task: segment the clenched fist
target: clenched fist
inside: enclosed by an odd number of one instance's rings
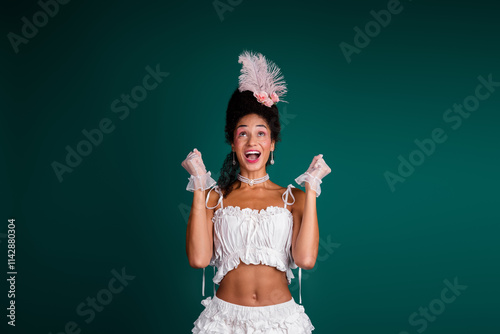
[[[321,190],[320,184],[322,183],[322,179],[331,172],[331,168],[327,165],[321,153],[313,158],[313,160],[306,172],[295,179],[298,185],[304,186],[304,182],[309,182],[310,188],[316,192],[316,197],[320,196]]]
[[[201,153],[196,148],[188,154],[186,158],[181,164],[191,176],[188,178],[189,182],[186,190],[193,191],[199,189],[204,190],[209,188],[217,182],[211,177],[211,172],[207,172],[204,164],[202,158]]]

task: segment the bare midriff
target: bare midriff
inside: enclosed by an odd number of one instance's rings
[[[286,302],[293,298],[288,288],[288,284],[286,276],[286,272],[283,272],[271,266],[260,264],[256,265],[252,264],[246,264],[240,260],[238,267],[227,273],[221,281],[219,287],[216,292],[216,296],[221,299],[228,302],[244,306],[262,306],[273,305]]]

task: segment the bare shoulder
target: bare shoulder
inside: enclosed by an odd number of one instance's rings
[[[293,212],[293,210],[302,211],[304,207],[305,203],[305,199],[306,195],[304,191],[302,189],[294,187],[293,189],[292,187],[292,193],[295,200],[294,204],[292,206]]]
[[[213,207],[218,203],[220,195],[215,191],[214,187],[205,190],[205,196],[206,206],[211,207]],[[215,210],[218,208],[215,208],[211,210]],[[207,196],[209,196],[208,198],[208,202],[207,200]],[[207,194],[211,193],[210,194],[210,195]]]
[[[297,200],[298,197],[305,198],[305,193],[302,189],[295,187],[290,188],[292,189],[292,193]]]

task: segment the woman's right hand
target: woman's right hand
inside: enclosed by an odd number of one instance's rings
[[[191,176],[187,185],[186,190],[195,192],[194,191],[198,189],[205,190],[213,186],[216,182],[211,176],[211,172],[207,172],[200,153],[196,148],[191,152],[190,152],[186,158],[181,164]]]
[[[196,176],[200,176],[206,174],[207,172],[201,156],[201,152],[200,152],[195,148],[194,150],[190,152],[186,158],[181,164],[187,171],[190,175]]]

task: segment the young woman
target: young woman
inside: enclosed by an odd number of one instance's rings
[[[204,296],[205,267],[210,265],[218,268],[214,280],[214,295],[201,301],[205,308],[194,323],[192,333],[311,333],[314,328],[302,305],[296,303],[288,288],[294,276],[291,270],[299,267],[299,288],[302,268],[313,269],[318,254],[319,234],[316,206],[316,199],[320,194],[321,179],[331,172],[321,155],[315,156],[307,171],[295,179],[298,184],[305,187],[305,192],[290,184],[285,189],[272,182],[266,169],[269,164],[273,165],[276,144],[280,139],[279,113],[276,104],[286,91],[279,69],[260,54],[245,52],[239,56],[239,62],[243,64],[239,87],[233,93],[227,108],[225,132],[226,142],[231,145],[231,151],[226,158],[217,183],[206,170],[200,151],[194,149],[181,164],[191,174],[190,181],[186,189],[195,193],[187,227],[186,250],[190,265],[195,268],[203,268],[203,292]],[[219,284],[219,289],[215,292],[215,284]]]

